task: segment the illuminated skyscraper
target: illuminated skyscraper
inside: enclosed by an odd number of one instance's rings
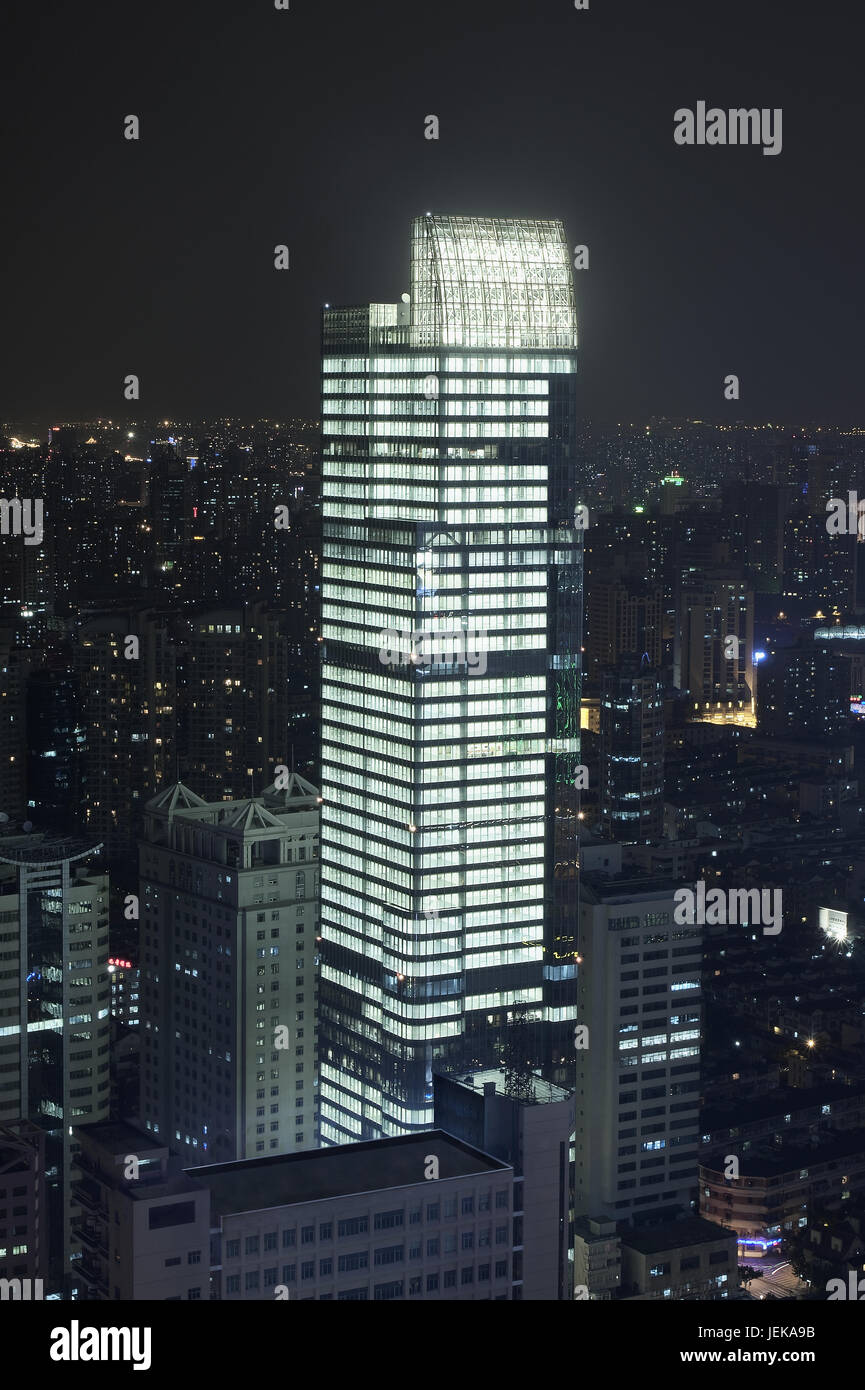
[[[522,1056],[509,1061],[539,1068],[553,1080],[569,1077],[575,1004],[574,770],[579,761],[582,536],[574,481],[576,322],[570,254],[561,222],[425,215],[412,223],[411,291],[398,303],[324,309],[323,322],[322,1006],[322,1138],[326,1144],[398,1134],[432,1122],[432,1071],[498,1065],[515,1015]]]

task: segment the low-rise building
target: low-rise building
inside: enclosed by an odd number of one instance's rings
[[[574,1222],[574,1275],[575,1295],[577,1299],[607,1300],[618,1296],[621,1288],[622,1240],[615,1221],[602,1218],[583,1217]]]
[[[298,1299],[305,1301],[511,1300],[513,1291],[513,1166],[439,1131],[185,1170],[153,1136],[127,1123],[105,1123],[76,1130],[81,1175],[74,1192],[84,1214],[77,1230],[84,1256],[73,1264],[77,1296],[97,1300],[253,1300]]]
[[[74,1231],[83,1253],[72,1265],[76,1297],[91,1300],[207,1301],[210,1297],[209,1254],[210,1207],[208,1189],[185,1176],[179,1159],[171,1156],[167,1147],[134,1126],[121,1122],[106,1122],[78,1128],[75,1133],[80,1149],[75,1163],[81,1174],[72,1191],[83,1213]]]
[[[788,1141],[794,1134],[817,1135],[831,1131],[865,1128],[865,1088],[829,1083],[823,1086],[811,1088],[778,1087],[764,1095],[717,1103],[703,1108],[701,1115],[702,1143],[713,1150],[720,1144],[740,1145],[743,1152],[765,1140]]]
[[[806,1224],[809,1204],[816,1200],[826,1204],[845,1199],[845,1195],[865,1190],[865,1130],[852,1130],[809,1144],[780,1146],[760,1152],[738,1153],[734,1144],[705,1156],[700,1167],[700,1215],[731,1227],[741,1236],[775,1235]],[[731,1157],[738,1159],[738,1177],[727,1177]]]
[[[735,1231],[699,1218],[689,1218],[658,1226],[627,1230],[622,1235],[622,1296],[627,1299],[707,1300],[725,1298],[738,1288],[737,1245]]]
[[[513,1167],[437,1129],[416,1134],[189,1170],[191,1176],[211,1193],[214,1296],[227,1301],[284,1298],[314,1301],[465,1300],[509,1300],[513,1297],[512,1203]]]

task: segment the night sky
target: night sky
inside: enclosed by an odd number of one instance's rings
[[[4,214],[0,419],[40,421],[96,417],[317,416],[319,306],[396,298],[409,286],[409,220],[425,210],[477,215],[562,217],[571,243],[590,246],[590,270],[576,273],[582,358],[578,389],[582,415],[602,421],[659,415],[865,424],[863,22],[852,0],[726,0],[593,0],[585,13],[568,0],[422,0],[367,4],[331,0],[294,0],[286,13],[268,0],[14,3],[5,31],[0,136]],[[783,151],[775,158],[754,147],[681,148],[673,142],[673,111],[701,100],[718,107],[783,108]],[[142,379],[139,404],[122,399],[126,373]],[[723,377],[740,376],[741,401],[723,400]],[[276,243],[290,246],[291,270],[272,268]],[[141,140],[124,140],[123,118],[140,116]],[[440,119],[439,141],[424,139],[424,116]]]

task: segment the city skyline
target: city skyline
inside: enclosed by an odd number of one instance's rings
[[[721,1360],[819,1361],[840,1339],[812,1306],[865,1295],[865,351],[861,335],[861,16],[791,0],[698,13],[691,0],[556,0],[329,7],[298,0],[149,5],[143,12],[14,6],[0,132],[8,211],[0,397],[0,1300],[45,1306],[55,1359],[127,1360],[162,1374],[234,1334],[266,1326],[223,1303],[582,1301],[593,1346],[636,1361],[654,1305],[681,1305],[655,1363],[717,1359],[689,1345],[744,1336]],[[165,1303],[210,1303],[201,1323],[167,1345]],[[88,1329],[77,1305],[137,1302],[148,1310],[96,1310]],[[817,1352],[758,1346],[816,1333]]]

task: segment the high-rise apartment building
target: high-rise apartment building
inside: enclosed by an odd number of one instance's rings
[[[16,646],[12,629],[0,627],[0,812],[10,819],[21,819],[25,813],[27,778],[27,730],[25,694],[28,660],[28,653]]]
[[[581,888],[579,952],[577,1065],[576,1114],[575,1213],[580,1217],[629,1223],[654,1222],[690,1214],[697,1183],[697,1148],[699,1140],[702,932],[700,925],[678,926],[674,919],[674,889],[656,880],[584,875]]]
[[[600,577],[588,588],[586,611],[586,662],[587,676],[596,681],[600,667],[614,664],[623,656],[634,652],[647,654],[653,667],[662,665],[665,604],[663,586],[629,576],[619,577],[609,575]]]
[[[689,695],[690,716],[695,722],[734,723],[754,727],[754,590],[741,574],[728,567],[693,575],[683,580],[678,594],[674,651],[674,684]]]
[[[178,690],[177,730],[183,777],[202,789],[209,800],[238,799],[248,795],[251,783],[259,785],[274,776],[274,767],[291,763],[288,709],[289,643],[280,632],[277,615],[258,604],[200,611],[177,624],[176,650]]]
[[[108,876],[87,863],[102,847],[78,840],[50,841],[34,835],[5,837],[0,846],[0,1126],[26,1119],[44,1130],[49,1267],[43,1271],[52,1289],[58,1290],[75,1251],[72,1224],[76,1214],[72,1192],[73,1124],[107,1119],[109,1100]]]
[[[862,537],[858,533],[858,522],[854,523],[854,534],[829,532],[827,524],[827,514],[831,498],[849,501],[848,480],[836,476],[834,486],[824,477],[814,480],[810,464],[806,500],[799,495],[786,516],[784,530],[784,573],[782,593],[784,597],[802,599],[827,613],[861,608]],[[823,473],[822,465],[818,464],[818,476]]]
[[[570,831],[569,816],[555,817],[556,792],[573,784],[579,753],[582,502],[574,485],[576,324],[570,250],[560,222],[425,215],[412,223],[411,291],[399,303],[325,309],[323,316],[322,437],[323,558],[322,565],[322,1137],[328,1144],[405,1133],[432,1123],[432,1071],[498,1064],[504,1035],[516,1013],[525,1021],[531,1064],[565,1081],[572,1054],[576,878],[556,830]]]
[[[81,819],[84,829],[102,835],[112,855],[120,856],[135,846],[146,801],[180,774],[211,800],[236,800],[273,778],[275,766],[291,764],[294,735],[309,702],[308,692],[289,691],[289,674],[295,675],[288,637],[281,632],[278,616],[261,604],[240,604],[222,608],[199,607],[193,613],[136,607],[92,617],[81,625],[75,650],[75,666],[81,705]],[[43,727],[35,732],[55,751]]]
[[[0,495],[3,499],[2,543],[0,547],[0,616],[12,627],[15,643],[25,648],[38,648],[45,638],[49,620],[54,613],[56,564],[55,537],[57,514],[51,510],[57,504],[49,457],[44,449],[28,449],[0,453]]]
[[[191,1162],[225,1161],[316,1146],[318,1137],[316,988],[319,806],[317,789],[294,773],[282,789],[270,786],[261,796],[244,800],[206,802],[181,784],[168,788],[146,804],[144,837],[140,846],[142,1118],[146,1130]]]
[[[81,709],[79,721],[82,738],[80,769],[81,800],[80,817],[84,830],[102,837],[111,856],[133,853],[144,801],[174,771],[176,705],[175,652],[164,615],[136,606],[124,610],[92,616],[79,627],[73,656]]]
[[[81,783],[82,761],[86,739],[80,708],[79,683],[67,660],[54,657],[44,667],[31,671],[26,686],[26,732],[27,814],[39,828],[50,827],[52,831],[65,832],[74,830],[81,812],[82,794]]]
[[[140,1023],[140,971],[137,965],[126,956],[109,956],[108,966],[111,1000],[111,1017],[129,1027],[137,1027]]]
[[[783,585],[785,526],[793,505],[794,489],[788,485],[736,481],[725,484],[723,491],[723,513],[735,519],[737,530],[737,557],[745,566],[747,575],[757,592],[780,593]]]
[[[820,740],[840,737],[849,729],[851,706],[851,657],[837,645],[815,640],[774,652],[761,669],[757,707],[759,731],[781,737],[796,737]]]

